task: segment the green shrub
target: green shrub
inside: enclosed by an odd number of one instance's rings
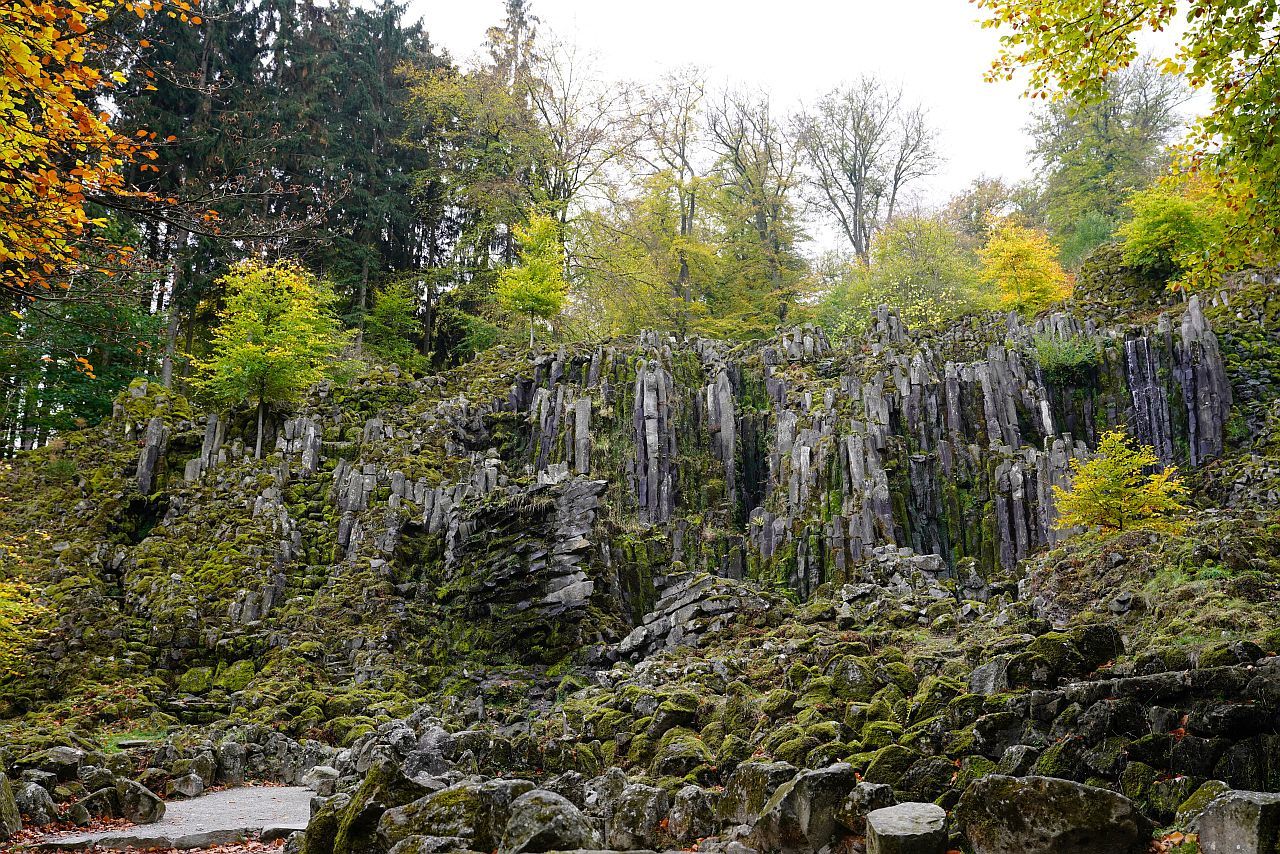
[[[1047,382],[1080,386],[1090,384],[1100,361],[1101,351],[1096,340],[1084,335],[1061,338],[1048,334],[1042,334],[1035,337],[1035,352],[1044,378]]]
[[[52,483],[67,483],[77,475],[77,467],[73,460],[62,457],[49,460],[46,466],[46,477]]]

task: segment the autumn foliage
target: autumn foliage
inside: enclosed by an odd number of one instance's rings
[[[1100,530],[1104,533],[1143,528],[1170,530],[1176,527],[1176,518],[1185,511],[1186,487],[1173,466],[1163,466],[1151,446],[1136,444],[1122,428],[1105,432],[1099,442],[1097,454],[1088,462],[1072,461],[1073,481],[1069,491],[1054,485],[1055,502],[1059,517],[1055,525],[1058,529],[1081,527]]]
[[[1057,251],[1044,231],[1023,226],[1008,218],[993,226],[986,246],[979,250],[983,278],[997,289],[1001,306],[1031,315],[1047,309],[1052,305],[1071,296],[1072,282],[1057,260]]]
[[[84,246],[98,222],[89,208],[90,203],[144,195],[127,187],[122,168],[131,161],[156,159],[155,138],[144,130],[127,137],[112,127],[109,114],[100,111],[98,100],[125,81],[123,73],[101,70],[93,60],[108,51],[105,34],[113,14],[145,14],[165,8],[160,2],[115,2],[108,0],[5,0],[0,6],[0,188],[0,289],[16,295],[40,295],[59,288],[84,257]],[[170,13],[198,23],[189,4],[178,2]],[[117,263],[132,250],[128,247],[94,255]]]

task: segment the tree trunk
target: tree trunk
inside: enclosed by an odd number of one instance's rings
[[[174,278],[168,308],[169,313],[166,331],[164,355],[162,365],[161,380],[163,387],[168,388],[172,387],[173,368],[180,319],[177,301],[179,276],[181,275],[179,262],[175,258],[174,269]]]
[[[532,351],[535,342],[534,339],[534,314],[530,313],[529,330],[529,346]]]
[[[368,283],[368,256],[364,253],[361,266],[361,277],[358,292],[358,313],[359,319],[356,334],[356,343],[358,348],[363,342],[363,337],[366,326],[366,314]]]
[[[255,449],[255,459],[262,459],[263,439],[263,435],[265,423],[265,415],[266,405],[264,400],[260,399],[258,404],[257,419],[257,431]]]

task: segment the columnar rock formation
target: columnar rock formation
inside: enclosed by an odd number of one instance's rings
[[[158,390],[138,386],[123,398],[111,427],[134,446],[133,495],[101,505],[114,530],[133,532],[87,554],[77,547],[50,557],[55,563],[120,588],[113,606],[140,620],[144,652],[180,669],[231,649],[246,659],[301,647],[337,681],[350,677],[380,685],[388,674],[446,672],[459,652],[550,664],[585,647],[603,660],[670,643],[667,606],[713,617],[722,605],[698,606],[690,589],[740,602],[743,592],[689,581],[703,573],[730,581],[755,580],[806,599],[823,583],[857,580],[857,567],[885,549],[935,557],[940,570],[972,588],[1064,535],[1056,530],[1052,494],[1105,428],[1122,423],[1169,462],[1197,466],[1221,452],[1231,394],[1217,340],[1195,298],[1177,317],[1162,314],[1151,326],[1107,327],[1059,313],[1029,325],[1015,315],[978,318],[943,331],[914,333],[883,308],[861,339],[834,343],[812,326],[787,330],[772,342],[735,344],[646,333],[637,339],[533,353],[494,353],[448,374],[417,379],[377,373],[344,388],[319,388],[299,411],[277,426],[267,460],[250,460],[252,424],[226,415],[193,416]],[[1065,369],[1043,353],[1082,341],[1094,359]],[[639,625],[648,628],[620,653],[616,645]],[[301,638],[324,638],[322,654],[302,645]],[[138,660],[120,638],[122,660]]]

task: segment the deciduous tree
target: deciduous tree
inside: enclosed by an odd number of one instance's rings
[[[212,356],[197,362],[196,387],[213,401],[230,406],[252,401],[257,407],[257,430],[255,456],[261,459],[266,413],[271,406],[294,401],[315,384],[343,368],[337,358],[348,339],[332,309],[335,298],[331,287],[292,262],[263,263],[247,260],[234,266],[221,281],[227,292],[226,307],[219,313],[220,323],[214,331]]]
[[[992,79],[1010,78],[1024,68],[1029,74],[1027,92],[1030,96],[1067,98],[1084,104],[1104,100],[1110,78],[1140,58],[1139,38],[1146,31],[1178,31],[1173,51],[1156,59],[1161,72],[1185,75],[1192,88],[1211,92],[1214,105],[1198,123],[1176,162],[1181,170],[1205,172],[1242,216],[1224,237],[1221,249],[1188,272],[1193,280],[1258,260],[1259,256],[1274,253],[1280,233],[1280,162],[1275,141],[1280,129],[1280,9],[1273,0],[1191,0],[1185,4],[1161,0],[1118,0],[1102,3],[1091,0],[973,0],[988,15],[983,26],[1000,29],[1002,49],[989,74]]]
[[[125,180],[124,167],[135,159],[155,158],[153,135],[145,129],[130,137],[120,133],[97,102],[126,80],[124,74],[99,66],[107,52],[113,14],[147,16],[154,4],[129,0],[118,5],[110,0],[48,0],[44,2],[6,3],[0,10],[0,155],[0,289],[12,296],[55,295],[82,259],[82,249],[101,219],[88,208],[91,201],[107,203],[138,194]],[[174,16],[200,23],[187,0],[174,0]],[[97,253],[95,259],[101,263],[109,253]]]
[[[992,301],[981,283],[976,262],[962,244],[960,237],[946,222],[936,218],[913,216],[897,218],[876,235],[873,241],[871,266],[849,265],[820,302],[819,315],[826,328],[838,333],[856,332],[865,328],[874,310],[882,304],[893,308],[907,325],[933,324],[987,307]]]
[[[996,288],[1002,305],[1029,314],[1034,314],[1069,296],[1071,292],[1071,280],[1057,260],[1058,253],[1045,231],[1028,228],[1006,219],[993,228],[986,245],[978,251],[984,280]]]
[[[505,310],[527,316],[529,320],[529,347],[534,346],[534,325],[537,318],[548,319],[560,313],[564,306],[568,293],[568,283],[565,278],[565,255],[558,220],[545,214],[535,212],[530,215],[528,225],[516,226],[519,263],[500,272],[495,290],[495,295],[498,305]]]
[[[1135,443],[1122,428],[1104,432],[1094,457],[1086,462],[1072,461],[1073,480],[1069,491],[1055,485],[1053,489],[1058,517],[1054,526],[1059,529],[1081,527],[1110,532],[1141,528],[1171,528],[1185,508],[1186,489],[1174,466],[1163,466],[1152,447]]]
[[[1118,233],[1123,243],[1123,256],[1126,262],[1166,280],[1177,280],[1184,272],[1208,261],[1218,250],[1235,214],[1211,182],[1191,176],[1170,177],[1131,197],[1130,204],[1133,218],[1121,226]]]
[[[874,230],[894,217],[904,187],[935,170],[940,160],[933,131],[922,108],[905,103],[903,92],[873,77],[865,76],[850,86],[834,90],[821,97],[813,109],[802,113],[795,119],[797,144],[806,165],[814,200],[837,224],[862,262],[870,262],[871,238]]]

